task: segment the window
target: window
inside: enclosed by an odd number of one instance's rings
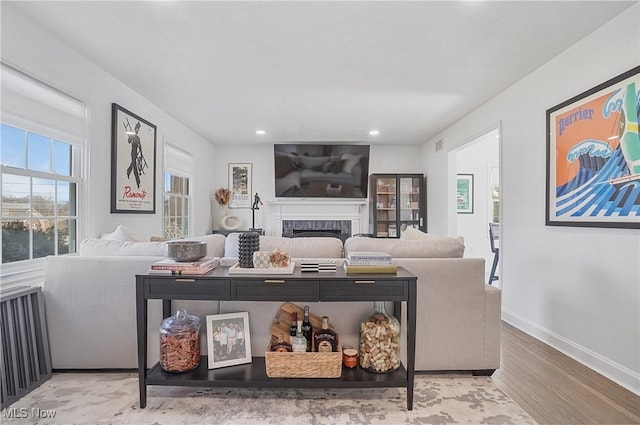
[[[187,153],[168,144],[165,144],[164,149],[165,168],[164,175],[163,230],[164,237],[171,238],[186,236],[190,235],[191,227],[190,223],[191,217],[191,178],[190,171],[192,168],[192,156]]]
[[[84,103],[7,65],[2,63],[0,142],[0,218],[2,226],[2,283],[26,282],[42,271],[43,257],[50,255],[58,255],[76,252],[82,223],[80,217],[80,200],[84,189],[82,173],[86,142],[87,112]]]
[[[189,190],[190,178],[174,175],[169,172],[165,172],[164,177],[164,218],[163,227],[164,237],[169,238],[187,236],[189,233],[189,205],[190,195]]]
[[[74,173],[73,160],[75,147],[67,143],[3,124],[1,124],[1,149],[2,167],[1,182],[2,264],[54,255],[76,252],[77,244],[77,191],[79,179]]]

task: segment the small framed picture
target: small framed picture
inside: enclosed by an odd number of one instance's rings
[[[252,182],[252,163],[229,163],[229,187],[231,191],[231,196],[229,202],[229,208],[251,208],[253,197],[251,196],[252,190],[251,184]]]
[[[474,214],[474,174],[457,174],[457,214]]]
[[[208,368],[211,369],[242,364],[251,363],[252,359],[249,326],[248,312],[206,315],[208,359]]]

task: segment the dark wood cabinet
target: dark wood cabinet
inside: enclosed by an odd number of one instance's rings
[[[372,233],[375,237],[396,238],[409,226],[426,232],[426,200],[425,179],[423,174],[372,174],[371,178],[370,189],[371,196],[370,205],[371,212],[370,216]]]

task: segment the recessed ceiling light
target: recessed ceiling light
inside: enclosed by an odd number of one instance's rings
[[[265,135],[266,133],[266,131],[264,130],[256,130],[255,134],[256,133],[258,135]]]
[[[379,135],[379,131],[377,130],[370,130],[368,135],[375,136]]]

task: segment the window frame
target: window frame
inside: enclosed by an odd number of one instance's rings
[[[191,193],[192,177],[183,175],[182,174],[167,170],[164,171],[163,188],[163,237],[183,237],[190,236],[192,225],[192,211],[193,199]],[[187,214],[181,216],[182,221],[187,223],[187,227],[186,232],[183,230],[181,235],[167,235],[167,230],[165,227],[168,222],[165,205],[167,198],[174,198],[187,203]],[[167,177],[171,178],[171,176],[186,179],[187,191],[186,189],[187,194],[175,192],[167,192],[165,184]],[[169,217],[178,217],[171,214],[169,214]]]
[[[3,78],[1,91],[3,100],[0,106],[0,123],[36,134],[71,145],[72,176],[64,176],[75,178],[76,206],[75,216],[76,224],[76,252],[81,241],[86,237],[87,229],[92,219],[88,212],[92,195],[89,189],[90,185],[88,169],[88,160],[90,156],[89,131],[91,123],[88,103],[78,97],[59,89],[32,73],[8,62],[3,59],[0,63]],[[3,290],[16,284],[25,285],[43,285],[45,257],[3,264],[0,270],[0,286]],[[25,168],[7,166],[6,172],[14,174],[21,170],[27,171],[25,162]],[[25,160],[27,157],[27,149],[25,145]]]
[[[187,224],[187,231],[182,231],[181,237],[185,237],[192,236],[194,225],[194,200],[193,196],[194,190],[194,175],[187,170],[192,170],[193,155],[180,149],[165,141],[164,146],[164,160],[162,186],[162,233],[163,237],[167,237],[165,225],[168,224],[165,206],[167,197],[174,197],[182,200],[186,200],[188,215],[182,217]],[[166,191],[166,183],[167,175],[183,178],[187,179],[187,194]]]
[[[75,214],[67,217],[76,220],[76,243],[75,252],[51,255],[73,255],[77,253],[83,232],[84,222],[85,189],[86,181],[84,170],[84,161],[86,153],[86,147],[81,144],[68,141],[59,137],[65,134],[58,131],[47,131],[47,127],[38,124],[26,125],[27,120],[22,120],[18,123],[3,116],[0,124],[16,128],[24,132],[25,142],[30,134],[34,134],[69,145],[71,149],[71,176],[66,176],[53,171],[47,172],[28,169],[28,162],[29,148],[26,142],[24,151],[25,168],[11,166],[0,163],[0,197],[2,193],[2,186],[3,176],[7,174],[32,178],[51,180],[59,182],[75,183],[76,209]],[[0,275],[2,282],[1,287],[17,284],[32,284],[36,281],[40,281],[44,276],[44,267],[45,257],[31,258],[2,264],[2,271]],[[30,232],[30,257],[33,257],[32,235]],[[56,231],[55,236],[55,251],[57,251],[57,240],[58,236]],[[55,204],[56,213],[53,219],[57,221],[57,204]]]

